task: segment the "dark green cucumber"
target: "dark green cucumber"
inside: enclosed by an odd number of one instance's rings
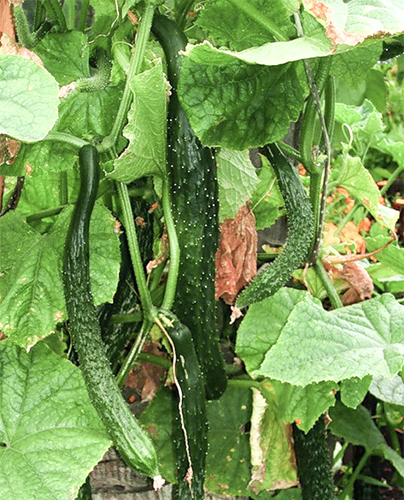
[[[187,40],[175,23],[164,16],[156,15],[154,21],[152,30],[162,45],[167,59],[168,77],[173,89],[169,105],[168,142],[167,160],[169,167],[173,212],[180,248],[180,266],[175,303],[175,311],[181,322],[188,326],[191,331],[197,355],[206,383],[206,396],[210,399],[215,399],[221,396],[227,384],[223,361],[216,336],[216,309],[214,279],[215,273],[215,257],[219,237],[216,164],[213,151],[209,148],[203,147],[191,128],[176,94],[182,56],[178,53],[185,48]]]
[[[78,197],[73,214],[66,241],[64,259],[64,284],[67,310],[69,319],[69,331],[79,358],[80,366],[91,401],[102,419],[111,438],[121,456],[129,465],[150,476],[157,478],[159,474],[157,456],[153,445],[148,435],[136,421],[115,382],[104,348],[91,292],[89,265],[89,224],[96,197],[99,179],[97,151],[93,146],[87,145],[80,149],[79,158],[81,182]]]
[[[204,380],[198,362],[189,328],[184,325],[171,313],[163,313],[161,318],[167,332],[171,339],[175,349],[176,360],[175,369],[176,378],[181,390],[182,397],[179,401],[181,405],[182,419],[179,411],[176,416],[174,428],[178,462],[178,469],[179,499],[184,500],[204,500],[204,488],[205,462],[207,450],[207,423],[205,399]],[[191,467],[192,471],[192,478],[190,484],[185,480]],[[186,433],[186,441],[184,433],[184,426]]]
[[[277,292],[288,280],[293,272],[304,262],[307,257],[313,233],[313,214],[311,205],[296,170],[278,148],[274,145],[266,149],[267,156],[273,166],[286,207],[288,220],[288,236],[284,249],[274,262],[260,272],[247,288],[242,291],[236,302],[237,307],[243,307],[261,301]]]
[[[323,415],[316,423],[312,429],[306,434],[300,430],[295,425],[293,432],[295,454],[298,468],[298,474],[302,490],[302,500],[336,500],[334,484],[332,478],[330,455],[327,444],[324,420]]]

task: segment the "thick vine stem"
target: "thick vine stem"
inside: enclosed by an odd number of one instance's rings
[[[314,264],[314,268],[323,285],[326,290],[331,303],[334,309],[343,307],[342,302],[333,284],[330,279],[326,270],[320,257],[317,258]]]
[[[155,6],[153,2],[149,0],[145,5],[142,17],[139,24],[139,30],[136,38],[135,49],[131,57],[125,87],[118,111],[114,124],[110,133],[102,142],[101,147],[102,151],[112,148],[115,144],[122,130],[126,120],[128,111],[133,98],[133,95],[130,86],[132,80],[140,71],[143,60],[147,41],[149,37],[154,14]]]
[[[36,39],[35,34],[31,33],[25,13],[21,5],[14,5],[13,10],[15,28],[16,28],[18,43],[29,49],[33,48],[36,44],[37,40]]]
[[[135,223],[133,217],[127,185],[121,182],[117,182],[116,185],[122,211],[122,217],[128,243],[129,250],[137,284],[142,308],[145,320],[148,317],[152,322],[157,315],[156,310],[152,302],[149,290],[148,289],[144,271],[138,242],[136,232]]]
[[[180,260],[180,249],[171,207],[170,183],[166,177],[163,182],[163,191],[162,196],[164,216],[169,242],[169,246],[170,262],[168,276],[165,289],[165,293],[162,305],[162,309],[169,310],[172,308],[174,302],[178,277]]]
[[[48,141],[61,142],[75,147],[76,148],[80,148],[88,144],[88,142],[72,135],[67,133],[61,132],[50,132],[47,136],[43,138],[43,141]]]

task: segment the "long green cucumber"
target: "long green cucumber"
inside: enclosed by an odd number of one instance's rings
[[[187,40],[175,23],[166,17],[155,15],[152,30],[162,45],[167,59],[168,77],[172,87],[168,118],[168,142],[167,159],[169,167],[173,213],[180,249],[180,266],[175,303],[175,311],[180,321],[190,328],[197,355],[206,383],[206,396],[210,399],[217,399],[224,392],[227,382],[223,361],[216,336],[216,309],[214,279],[215,273],[215,257],[219,237],[216,164],[213,151],[203,146],[195,135],[181,106],[176,92],[181,65],[182,56],[178,53],[185,48]]]
[[[287,211],[288,223],[288,236],[284,249],[274,262],[260,272],[252,282],[240,294],[236,302],[237,307],[243,307],[263,300],[272,295],[284,285],[290,277],[293,271],[297,269],[305,260],[309,250],[313,232],[313,214],[311,205],[295,168],[277,147],[274,145],[266,149],[267,155],[274,169],[280,190],[284,200]]]
[[[162,316],[162,321],[171,340],[175,350],[175,375],[177,384],[178,394],[179,411],[176,416],[174,428],[177,453],[177,457],[179,493],[179,500],[204,500],[204,486],[205,465],[207,450],[207,422],[205,398],[204,381],[198,362],[194,347],[190,330],[177,319],[173,314],[165,313]]]
[[[69,331],[79,358],[80,366],[91,401],[101,417],[112,440],[122,458],[131,466],[159,481],[160,477],[156,452],[149,436],[140,426],[132,414],[115,382],[102,341],[91,290],[89,267],[89,224],[96,197],[99,179],[97,150],[92,145],[87,145],[80,149],[79,158],[81,183],[78,197],[73,214],[66,241],[64,259],[64,284],[67,310],[69,319]]]
[[[332,478],[330,457],[326,439],[324,417],[321,416],[312,429],[306,434],[294,426],[293,434],[299,479],[302,490],[302,500],[336,500],[335,490]]]

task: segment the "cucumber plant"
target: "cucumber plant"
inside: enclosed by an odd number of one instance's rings
[[[363,9],[361,21],[352,15],[356,1],[345,2],[346,23],[342,32],[331,9],[324,20],[310,2],[149,0],[108,2],[27,0],[13,10],[18,45],[2,37],[5,53],[0,54],[2,97],[0,157],[0,198],[4,194],[4,209],[0,206],[2,237],[0,267],[0,327],[9,338],[1,346],[0,379],[12,381],[0,387],[0,497],[71,500],[96,462],[80,464],[68,492],[53,484],[36,495],[27,489],[34,483],[43,484],[57,461],[43,460],[44,471],[22,466],[10,440],[15,424],[26,425],[3,402],[20,398],[8,396],[30,357],[21,350],[20,363],[7,373],[13,343],[28,349],[43,341],[79,375],[91,401],[82,412],[108,436],[128,465],[162,483],[161,476],[178,483],[178,498],[202,500],[206,492],[256,498],[280,487],[300,487],[296,497],[311,500],[349,496],[367,457],[380,452],[403,474],[396,428],[388,427],[392,450],[372,428],[378,446],[350,428],[366,418],[361,402],[367,390],[385,392],[367,384],[377,367],[379,376],[388,364],[388,380],[400,370],[402,306],[384,291],[402,292],[400,281],[390,279],[403,259],[400,246],[386,245],[386,231],[379,223],[368,243],[380,242],[380,264],[370,267],[382,296],[344,312],[339,294],[323,266],[321,248],[334,120],[348,119],[367,153],[372,147],[392,156],[400,164],[388,180],[389,187],[402,172],[401,141],[379,128],[382,90],[373,92],[369,82],[363,107],[335,106],[336,94],[347,102],[353,97],[343,89],[341,75],[362,82],[380,56],[378,40],[403,31],[401,2],[379,0],[393,12],[387,23],[387,9]],[[274,183],[279,186],[288,220],[288,237],[280,254],[241,292],[233,308],[221,303],[218,321],[215,294],[215,258],[219,237],[219,207],[229,206],[235,214],[250,197],[260,199],[254,208],[258,228],[275,219],[283,207],[270,204]],[[142,428],[123,398],[121,388],[134,364],[145,358],[167,368],[166,378],[175,388],[158,393],[150,406],[162,419]],[[378,211],[379,192],[362,164],[365,158],[354,158],[350,143],[333,164],[332,187],[344,176],[347,191],[391,231],[397,214],[389,207]],[[323,414],[335,404],[335,392],[341,389],[341,400],[329,429],[348,444],[350,439],[369,448],[355,471],[334,486]],[[394,356],[367,353],[366,362],[350,348],[363,344],[370,330],[373,351],[394,339]],[[245,150],[256,148],[270,160],[275,176],[263,167],[259,180]],[[139,355],[149,333],[171,357]],[[318,352],[329,355],[330,344],[344,348],[344,380],[334,358],[318,361]],[[120,262],[113,261],[108,244],[122,230]],[[217,150],[224,148],[231,167],[223,168],[219,192]],[[243,265],[229,243],[227,266],[239,272]],[[15,493],[8,472],[15,466],[25,474]],[[38,394],[27,396],[26,408],[37,408]],[[41,58],[44,68],[18,55],[29,49],[29,59]],[[381,342],[376,342],[380,320],[386,318]],[[91,496],[88,479],[77,498]],[[254,389],[254,398],[239,396],[245,389]],[[96,214],[101,206],[110,226]],[[78,363],[66,345],[73,345],[78,354]],[[311,263],[315,265],[301,274],[295,270]],[[157,256],[160,238],[166,251]],[[35,454],[35,434],[28,448]],[[299,176],[297,162],[308,171]],[[68,227],[69,205],[75,205]],[[371,326],[363,333],[364,316]],[[372,79],[380,83],[380,67]],[[174,419],[167,417],[174,402]],[[294,347],[287,351],[291,332]],[[231,319],[231,327],[219,323]],[[2,464],[8,467],[5,481]]]

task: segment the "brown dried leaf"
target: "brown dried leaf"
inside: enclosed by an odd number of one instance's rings
[[[233,304],[240,290],[248,284],[255,276],[257,272],[257,234],[255,226],[255,216],[247,205],[240,208],[239,212],[234,219],[227,219],[221,225],[221,231],[219,247],[216,254],[216,272],[215,283],[216,293],[215,295],[217,300],[221,297],[228,304]]]
[[[12,13],[11,10],[11,5],[9,0],[0,0],[0,34],[7,34],[10,38],[15,39],[15,31]]]
[[[369,274],[364,267],[356,262],[352,262],[344,265],[342,269],[339,272],[339,276],[350,284],[351,288],[357,293],[347,291],[344,295],[343,300],[344,305],[348,305],[344,301],[349,301],[350,304],[371,298],[374,287],[373,282]]]
[[[44,68],[44,66],[40,58],[33,52],[17,43],[11,38],[8,35],[4,34],[1,36],[0,43],[1,47],[0,49],[0,53],[8,55],[16,55],[33,61],[41,67]]]
[[[142,402],[151,401],[155,395],[160,385],[162,376],[165,371],[165,369],[152,363],[144,362],[139,366],[134,368],[130,373],[125,382],[125,386],[128,388],[133,389],[140,393]],[[145,344],[143,351],[149,353],[161,356],[160,343],[150,341]]]

